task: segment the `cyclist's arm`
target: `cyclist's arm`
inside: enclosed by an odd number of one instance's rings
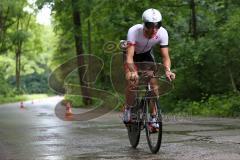
[[[162,62],[165,67],[166,72],[167,71],[170,71],[171,66],[171,62],[169,54],[168,45],[168,33],[166,29],[165,28],[161,28],[163,29],[159,32],[161,33],[160,38],[161,36],[160,43],[160,51],[162,58]]]
[[[162,62],[165,67],[167,67],[164,69],[170,71],[171,65],[171,60],[170,59],[168,47],[162,47],[164,48],[160,48],[160,52],[162,57]]]
[[[127,38],[127,50],[126,61],[125,68],[126,66],[126,71],[134,72],[136,71],[134,66],[134,62],[133,58],[135,50],[136,41],[136,37],[138,32],[137,31],[136,25],[132,26],[128,31]]]
[[[133,45],[128,45],[127,50],[126,63],[128,64],[126,64],[130,72],[131,72],[135,71],[133,58],[135,49],[135,46]]]
[[[167,47],[163,47],[165,48],[161,48],[162,61],[164,66],[165,66],[165,72],[166,78],[170,81],[174,80],[175,78],[175,74],[171,72],[170,67],[171,69],[171,62],[168,49]]]

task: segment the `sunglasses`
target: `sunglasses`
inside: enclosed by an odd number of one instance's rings
[[[145,22],[144,25],[147,29],[155,28],[158,29],[160,28],[162,24],[160,23],[162,22],[155,22],[157,23],[151,22]]]

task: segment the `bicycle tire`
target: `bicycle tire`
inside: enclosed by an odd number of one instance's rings
[[[155,106],[156,104],[157,110],[157,115],[156,115],[158,126],[159,124],[159,128],[157,132],[155,133],[150,133],[150,128],[149,130],[148,124],[149,116],[148,118],[149,109],[148,109],[149,107],[150,99],[147,99],[145,105],[145,110],[144,108],[145,112],[144,110],[146,116],[145,121],[145,126],[146,136],[148,144],[149,147],[152,153],[156,154],[159,150],[161,146],[162,136],[162,118],[160,109],[160,105],[158,99],[156,98],[151,98],[152,101],[153,99]],[[155,134],[157,135],[156,142],[155,142],[156,144],[155,145],[151,137],[151,135]]]
[[[141,130],[141,122],[139,121],[139,117],[140,115],[138,111],[138,107],[140,106],[136,106],[136,107],[132,109],[132,113],[137,116],[135,121],[130,123],[126,125],[127,127],[129,140],[132,147],[135,148],[138,146],[140,138]]]

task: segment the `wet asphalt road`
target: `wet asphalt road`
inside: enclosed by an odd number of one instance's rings
[[[189,117],[164,117],[164,129],[162,146],[159,153],[155,155],[150,154],[144,132],[142,133],[140,143],[137,149],[132,149],[129,144],[126,130],[120,119],[120,113],[116,112],[112,112],[102,117],[86,122],[80,122],[62,121],[55,116],[54,110],[56,103],[60,101],[62,97],[54,97],[42,100],[35,100],[33,105],[31,101],[24,103],[25,109],[19,109],[19,103],[3,105],[0,105],[0,160],[63,160],[94,159],[110,159],[123,160],[127,159],[132,160],[143,160],[147,159],[162,160],[225,160],[240,160],[240,119],[209,118]],[[85,110],[79,110],[76,112],[81,112]]]

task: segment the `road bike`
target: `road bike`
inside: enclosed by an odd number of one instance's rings
[[[162,118],[161,107],[159,102],[159,96],[165,94],[173,88],[173,84],[166,80],[165,73],[165,66],[159,63],[151,62],[146,62],[140,63],[135,64],[138,65],[140,76],[139,83],[140,85],[142,80],[144,85],[143,84],[144,89],[139,91],[140,86],[138,86],[137,93],[135,101],[134,106],[131,110],[131,122],[126,125],[127,130],[130,143],[133,148],[137,147],[140,139],[141,131],[145,129],[148,145],[152,153],[157,153],[161,147],[162,137]],[[158,96],[154,96],[151,88],[150,81],[153,77],[163,83],[157,85],[161,86],[161,93],[159,92]],[[123,49],[123,61],[125,61],[126,50],[127,42],[124,40],[120,40],[120,48]],[[150,109],[155,110],[155,122],[151,122],[149,121],[152,113]],[[155,71],[151,76],[147,76],[143,73],[147,71]],[[154,123],[159,127],[156,129],[154,129],[150,126]],[[140,92],[144,94],[141,97]]]
[[[132,147],[135,148],[138,146],[140,138],[141,132],[141,131],[145,129],[148,145],[152,153],[157,153],[159,150],[161,145],[162,137],[162,118],[161,109],[158,96],[153,96],[152,94],[152,90],[149,82],[148,81],[146,88],[146,90],[144,96],[137,96],[137,97],[135,101],[135,105],[131,110],[131,122],[128,124],[126,124],[129,140]],[[156,121],[154,122],[149,122],[151,115],[151,114],[150,109],[155,109],[155,116],[154,114]],[[153,125],[150,123],[156,123],[155,125],[160,126],[156,129],[154,129],[150,126]],[[162,78],[162,76],[153,76],[151,77],[147,77],[150,78]]]

